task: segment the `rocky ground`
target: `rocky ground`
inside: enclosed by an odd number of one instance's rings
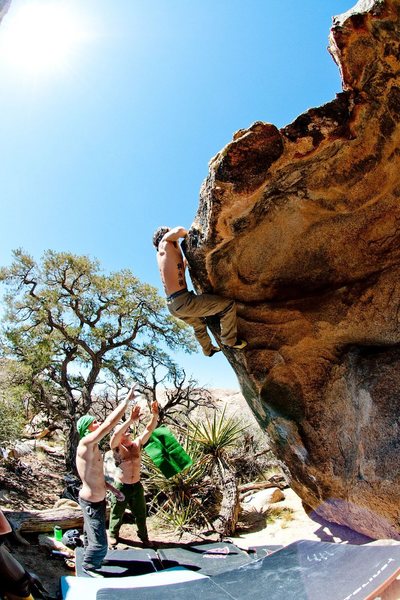
[[[27,454],[15,459],[10,458],[0,462],[0,506],[14,510],[35,509],[40,510],[46,508],[51,508],[60,497],[64,484],[63,474],[64,468],[64,461],[62,457],[53,456],[40,451]]]

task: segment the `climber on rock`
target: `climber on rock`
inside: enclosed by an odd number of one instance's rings
[[[185,274],[187,262],[182,253],[179,243],[179,238],[186,238],[187,230],[180,226],[173,228],[162,226],[157,229],[153,236],[153,243],[157,251],[157,260],[162,282],[166,293],[168,310],[172,315],[181,319],[193,327],[195,335],[202,348],[204,355],[211,357],[221,349],[213,344],[207,330],[205,318],[213,316],[219,317],[221,328],[221,343],[228,348],[242,350],[248,343],[237,338],[237,326],[236,305],[234,301],[212,294],[195,294],[187,289]]]

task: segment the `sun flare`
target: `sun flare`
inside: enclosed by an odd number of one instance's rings
[[[80,44],[87,36],[81,17],[65,0],[39,0],[22,4],[12,13],[12,4],[9,12],[4,19],[0,31],[0,60],[7,62],[11,66],[32,73],[53,71],[64,67],[77,51]]]

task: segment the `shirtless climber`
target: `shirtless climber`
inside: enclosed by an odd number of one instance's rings
[[[83,484],[79,494],[79,503],[83,511],[84,525],[84,555],[82,567],[87,574],[93,577],[101,577],[99,570],[107,553],[108,547],[106,531],[106,488],[110,489],[115,494],[123,500],[123,493],[106,483],[103,470],[103,457],[97,444],[111,431],[123,416],[131,399],[135,397],[134,387],[132,387],[125,398],[111,414],[107,417],[103,423],[98,422],[92,415],[85,415],[78,420],[77,425],[80,440],[77,450],[76,462],[77,470]]]
[[[221,332],[221,342],[226,347],[241,350],[247,345],[246,341],[237,339],[237,322],[235,302],[216,295],[208,294],[201,294],[197,295],[188,291],[185,275],[186,262],[178,242],[180,238],[186,237],[187,230],[179,226],[172,229],[164,226],[158,228],[153,235],[153,243],[157,250],[157,260],[162,282],[166,293],[168,310],[172,315],[181,319],[193,327],[195,335],[202,348],[203,352],[206,356],[212,356],[221,349],[213,345],[206,326],[205,317],[216,316],[220,318]]]
[[[116,488],[124,494],[124,500],[120,501],[116,497],[112,497],[109,527],[109,540],[111,547],[117,543],[119,532],[127,504],[135,518],[138,531],[138,536],[145,545],[150,546],[146,524],[146,505],[143,487],[140,480],[141,458],[141,452],[144,445],[148,440],[157,425],[159,414],[159,408],[157,402],[153,402],[151,406],[151,418],[142,434],[132,439],[130,432],[130,427],[133,422],[138,420],[140,416],[140,409],[137,405],[133,407],[129,418],[121,424],[117,426],[110,440],[110,446],[113,452],[116,465],[119,469],[119,474],[115,483]]]

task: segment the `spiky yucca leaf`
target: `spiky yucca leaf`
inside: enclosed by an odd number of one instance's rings
[[[184,502],[177,500],[168,504],[168,506],[162,507],[158,512],[157,517],[168,526],[173,528],[174,532],[182,535],[186,532],[191,530],[195,524],[205,523],[206,522],[198,504],[192,501]]]
[[[248,427],[243,425],[234,417],[226,417],[226,406],[221,413],[214,411],[212,420],[207,416],[202,422],[196,422],[190,421],[188,433],[191,439],[200,446],[203,457],[209,457],[209,460],[217,461],[226,458],[228,451],[235,447],[238,443],[242,433]]]

